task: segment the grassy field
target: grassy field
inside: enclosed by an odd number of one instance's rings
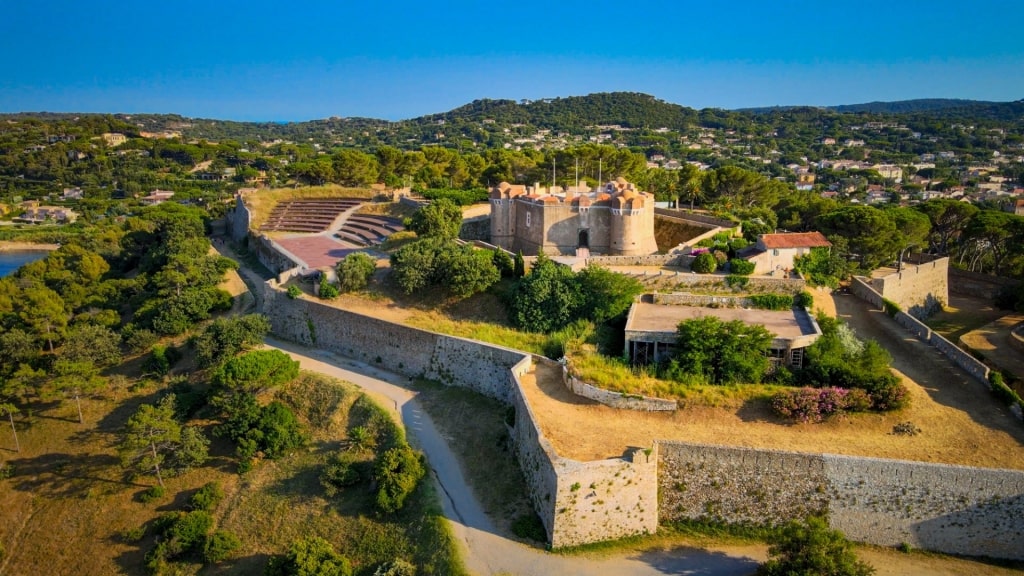
[[[213,439],[210,463],[184,475],[168,479],[166,496],[149,503],[140,502],[140,495],[154,483],[150,477],[130,478],[120,466],[115,449],[119,429],[140,404],[154,401],[161,391],[160,384],[138,385],[133,392],[112,390],[83,402],[86,424],[78,424],[73,403],[36,405],[17,421],[22,451],[15,454],[9,429],[0,434],[0,462],[11,467],[12,477],[0,481],[0,501],[4,522],[0,524],[0,544],[5,552],[0,560],[0,574],[146,574],[144,555],[155,544],[152,534],[139,541],[124,536],[152,523],[160,514],[183,509],[191,495],[201,486],[214,480],[223,486],[226,497],[214,513],[218,528],[229,530],[241,538],[242,546],[233,559],[205,568],[194,558],[171,565],[180,574],[261,574],[269,556],[284,552],[294,538],[314,534],[331,541],[339,552],[350,558],[357,574],[371,574],[381,562],[404,556],[419,567],[419,574],[462,574],[464,570],[429,483],[423,482],[406,508],[397,514],[381,514],[373,508],[369,483],[361,483],[329,499],[319,483],[319,471],[328,456],[342,445],[351,426],[365,425],[377,409],[353,386],[306,373],[278,393],[278,398],[294,408],[310,435],[308,446],[278,460],[261,462],[250,472],[239,476],[231,445],[221,439]],[[199,420],[208,433],[214,422]]]

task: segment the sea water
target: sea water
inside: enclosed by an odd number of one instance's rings
[[[47,255],[46,251],[34,250],[36,251],[0,251],[0,277],[4,277],[14,273],[17,269],[26,264],[43,258]]]

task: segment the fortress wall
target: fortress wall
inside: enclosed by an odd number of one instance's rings
[[[251,214],[240,195],[236,195],[235,202],[235,206],[226,213],[227,226],[227,230],[232,240],[236,242],[240,242],[248,236],[251,220]]]
[[[646,290],[665,289],[674,289],[688,291],[704,288],[719,291],[727,288],[726,281],[727,276],[719,274],[698,274],[690,272],[663,272],[663,273],[636,277],[643,282]],[[738,290],[746,293],[755,292],[763,293],[767,292],[796,294],[806,289],[806,282],[799,278],[782,278],[747,276],[745,285]],[[693,256],[684,256],[688,258],[692,261]]]
[[[655,208],[656,215],[669,217],[688,221],[701,223],[709,226],[718,227],[726,229],[736,229],[739,233],[741,224],[736,222],[705,215],[682,210],[659,208]]]
[[[949,287],[952,292],[959,294],[992,300],[1005,287],[1017,284],[1016,280],[978,273],[951,267],[949,267]]]
[[[890,546],[906,542],[913,547],[956,554],[984,555],[997,558],[1024,559],[1024,472],[903,461],[689,444],[678,442],[659,442],[660,521],[700,520],[759,525],[775,525],[810,514],[827,513],[831,526],[844,532],[852,540]]]
[[[629,395],[602,389],[583,381],[572,374],[567,366],[549,359],[535,356],[534,361],[539,364],[556,365],[561,372],[563,384],[576,395],[593,400],[610,407],[629,410],[646,411],[674,411],[678,409],[677,401],[636,395]]]
[[[658,525],[658,512],[657,453],[656,447],[649,450],[635,449],[624,458],[584,462],[562,459],[556,463],[558,482],[555,497],[555,529],[552,535],[552,548],[559,548],[618,538],[632,535],[655,533]]]
[[[280,274],[296,268],[304,268],[305,264],[292,257],[290,253],[266,235],[251,232],[248,237],[248,249],[254,252],[261,263],[274,274]]]
[[[586,259],[586,264],[595,264],[604,266],[688,266],[693,259],[692,257],[676,254],[648,254],[644,255],[624,256],[608,256],[604,255],[596,256],[591,256]]]
[[[883,297],[896,303],[911,315],[919,318],[923,318],[941,309],[949,300],[948,275],[949,275],[948,258],[944,257],[929,262],[916,265],[904,263],[903,270],[881,278],[875,278],[870,282]]]
[[[491,237],[491,217],[488,215],[485,215],[463,220],[458,237],[463,240],[472,241],[479,240],[486,241],[490,241]]]

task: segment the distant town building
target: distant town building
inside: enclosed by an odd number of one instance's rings
[[[108,146],[113,147],[118,146],[127,142],[127,138],[124,134],[120,133],[103,133],[101,136]]]

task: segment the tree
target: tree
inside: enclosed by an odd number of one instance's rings
[[[675,365],[672,369],[699,376],[712,384],[759,383],[770,365],[767,356],[773,337],[764,326],[746,324],[739,320],[725,322],[713,316],[704,316],[681,322],[677,329],[677,352],[672,361]]]
[[[103,378],[99,376],[98,371],[93,363],[89,361],[74,361],[59,359],[54,363],[52,372],[54,377],[50,380],[49,387],[50,391],[59,395],[69,395],[75,400],[80,424],[84,422],[81,406],[81,396],[90,394],[100,389],[104,384]]]
[[[974,214],[978,212],[978,208],[972,204],[952,199],[933,199],[915,206],[916,209],[927,215],[931,223],[931,232],[929,238],[929,250],[944,255],[948,255],[952,247],[959,239],[964,229]]]
[[[531,271],[516,284],[509,302],[509,318],[514,326],[527,331],[548,333],[559,330],[576,319],[578,310],[583,300],[571,269],[565,266],[558,265],[545,256],[539,255]]]
[[[431,202],[430,204],[421,208],[414,213],[407,227],[421,237],[434,237],[446,239],[452,239],[457,238],[461,228],[462,218],[461,208],[449,199],[443,198]]]
[[[803,522],[792,521],[783,526],[770,544],[769,551],[770,559],[758,568],[757,575],[764,576],[816,575],[829,576],[869,576],[875,572],[874,568],[857,558],[852,545],[841,532],[829,529],[825,520],[817,517],[812,517]]]
[[[485,290],[500,280],[501,275],[494,263],[493,253],[487,250],[478,250],[469,245],[454,246],[446,245],[435,260],[435,271],[434,275],[450,294],[456,297],[466,297]]]
[[[867,270],[872,270],[884,263],[893,261],[900,247],[901,237],[891,216],[885,211],[868,206],[849,206],[820,216],[816,222],[820,230],[833,242],[835,249],[840,250],[845,245],[846,254],[857,259],[861,268]]]
[[[162,470],[166,462],[173,471],[175,462],[184,464],[179,468],[187,469],[188,465],[198,465],[206,460],[207,444],[198,440],[197,431],[188,433],[188,445],[182,442],[183,430],[181,425],[175,418],[175,394],[167,394],[155,404],[143,404],[128,420],[118,447],[124,466],[134,468],[143,473],[154,473],[160,486],[164,487]]]
[[[13,419],[13,415],[19,411],[13,403],[5,402],[0,404],[0,413],[6,413],[9,419],[16,446],[16,452],[20,452],[20,445],[14,420]]]
[[[604,322],[617,317],[628,311],[635,297],[643,292],[643,285],[633,277],[615,273],[596,265],[589,265],[576,275],[576,279],[582,299],[579,315],[599,323]]]
[[[226,359],[234,356],[240,352],[259,344],[270,330],[270,324],[266,316],[258,314],[252,314],[240,317],[217,319],[211,324],[198,336],[193,339],[191,343],[196,352],[197,363],[202,367],[215,366]]]
[[[376,504],[382,511],[392,513],[401,509],[404,505],[406,499],[414,490],[425,474],[422,456],[407,445],[402,445],[387,450],[378,458],[375,464],[374,473],[378,486],[376,497]]]
[[[213,375],[212,382],[215,387],[240,392],[256,393],[264,389],[280,385],[295,379],[299,372],[299,363],[280,350],[258,350],[228,359]]]
[[[65,309],[64,303],[59,294],[39,283],[25,288],[22,292],[24,300],[20,308],[20,317],[38,336],[47,342],[50,352],[54,352],[54,342],[62,336],[68,321],[68,316]]]
[[[340,290],[343,292],[350,292],[360,290],[366,287],[376,268],[376,261],[368,255],[362,252],[356,252],[346,255],[337,265],[337,272]]]
[[[525,268],[525,261],[521,250],[515,254],[513,266],[513,278],[520,278],[524,277],[526,273]]]
[[[298,540],[292,543],[286,555],[273,557],[264,572],[264,576],[351,576],[352,570],[350,563],[345,557],[337,553],[331,543],[317,536],[313,536]]]
[[[120,362],[121,358],[120,344],[121,340],[120,336],[108,328],[92,324],[85,324],[72,329],[60,351],[60,357],[72,362],[86,361],[98,366],[109,366]]]

